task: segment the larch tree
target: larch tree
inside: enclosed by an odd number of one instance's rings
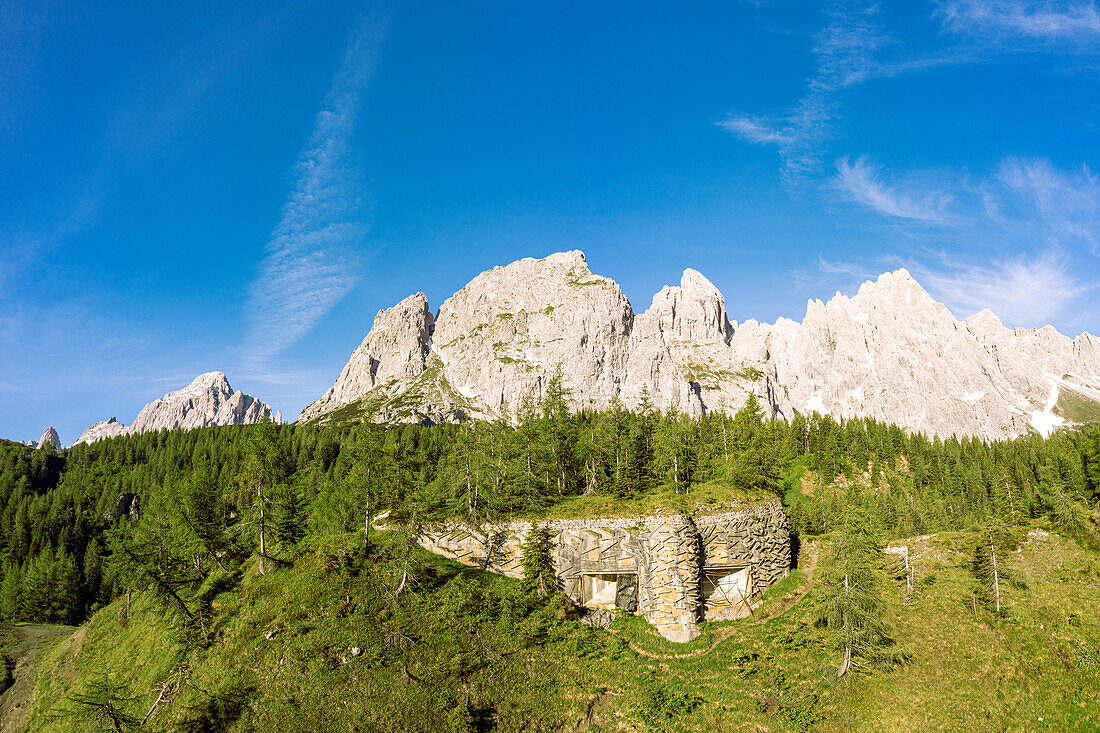
[[[245,459],[240,476],[240,485],[243,491],[241,505],[249,508],[256,527],[258,542],[257,548],[261,575],[266,572],[269,556],[268,537],[276,530],[269,511],[275,500],[278,488],[285,480],[289,470],[289,458],[280,439],[279,428],[270,419],[251,427],[245,446]]]
[[[901,655],[894,649],[890,626],[885,618],[886,609],[882,591],[885,580],[883,541],[881,534],[866,511],[859,506],[848,505],[833,541],[828,567],[823,574],[819,621],[827,626],[842,657],[836,676],[843,676],[855,667],[899,660]]]

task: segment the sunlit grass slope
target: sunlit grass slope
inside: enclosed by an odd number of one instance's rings
[[[703,636],[686,645],[667,642],[639,617],[620,618],[606,631],[579,625],[565,599],[526,596],[513,580],[487,574],[424,553],[396,534],[383,533],[370,559],[364,559],[358,535],[310,541],[291,565],[261,576],[254,567],[216,596],[209,645],[188,647],[160,608],[145,594],[114,602],[49,653],[37,690],[31,730],[70,730],[74,719],[52,717],[73,706],[66,697],[105,674],[128,690],[130,712],[140,720],[165,692],[143,729],[156,730],[593,730],[826,730],[1094,730],[1100,727],[1100,558],[1067,538],[1035,528],[1005,560],[1004,615],[998,618],[972,600],[975,585],[968,568],[976,535],[956,532],[908,541],[914,574],[914,590],[907,600],[904,580],[890,580],[887,609],[897,642],[911,654],[912,662],[894,668],[861,670],[837,680],[838,655],[825,630],[814,623],[818,586],[795,604],[806,584],[820,581],[828,538],[804,545],[803,566],[814,552],[821,559],[812,578],[804,568],[770,592],[754,618],[705,626]],[[415,580],[398,596],[395,591],[407,566]]]

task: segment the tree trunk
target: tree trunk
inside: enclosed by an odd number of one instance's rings
[[[845,646],[843,661],[837,672],[837,678],[841,677],[849,671],[851,663],[851,648],[850,644]]]
[[[844,649],[844,656],[841,664],[837,672],[837,678],[841,677],[849,671],[851,660],[851,644],[846,642]],[[849,592],[849,576],[845,574],[844,579],[845,597]],[[845,614],[845,633],[847,633],[847,619]]]
[[[265,514],[265,505],[262,493],[262,489],[257,488],[257,497],[259,502],[260,532],[259,540],[260,570],[261,575],[266,573],[266,546],[265,537],[266,533]]]
[[[909,561],[908,548],[906,548],[905,561],[906,576],[907,586],[907,591],[912,594],[912,582],[911,584],[912,573]]]
[[[371,521],[369,492],[368,491],[367,500],[367,504],[365,513],[364,532],[365,552],[369,552],[370,545],[369,542],[369,534]]]
[[[994,546],[991,543],[991,551],[993,571],[995,604],[996,612],[1000,614],[999,578],[998,575],[996,557]]]

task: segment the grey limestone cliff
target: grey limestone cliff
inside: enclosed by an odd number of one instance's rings
[[[36,445],[36,448],[40,449],[44,448],[48,445],[52,445],[54,449],[59,449],[61,446],[60,438],[56,430],[52,426],[46,428]]]
[[[527,398],[541,398],[551,375],[559,368],[575,408],[606,407],[614,398],[636,408],[647,394],[654,407],[698,415],[710,411],[735,412],[754,394],[770,416],[788,419],[815,411],[839,417],[870,417],[933,435],[971,435],[986,438],[1014,437],[1033,431],[1045,435],[1060,426],[1100,418],[1100,340],[1086,333],[1071,339],[1051,328],[1009,329],[987,310],[961,322],[902,269],[863,284],[855,295],[809,301],[803,321],[780,319],[775,324],[730,321],[722,294],[701,272],[685,269],[679,285],[662,288],[645,312],[637,315],[615,281],[590,272],[583,253],[571,250],[539,259],[527,258],[482,273],[444,302],[434,317],[422,292],[376,315],[372,328],[327,393],[303,411],[300,420],[325,420],[343,414],[355,419],[444,421],[467,417],[512,418]]]
[[[271,417],[271,408],[254,397],[232,389],[224,373],[216,371],[200,375],[184,388],[169,393],[145,405],[130,426],[126,426],[113,417],[106,421],[97,422],[83,432],[73,445],[93,442],[118,435],[140,433],[164,429],[172,430],[235,424],[252,424]]]

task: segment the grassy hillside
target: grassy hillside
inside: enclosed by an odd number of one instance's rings
[[[1100,428],[1008,442],[928,439],[871,421],[796,416],[790,423],[766,421],[751,402],[735,416],[708,415],[698,420],[647,411],[570,412],[561,388],[514,425],[477,422],[441,426],[367,425],[347,429],[267,424],[126,436],[56,454],[13,445],[0,450],[0,621],[85,623],[39,659],[36,688],[24,685],[32,730],[451,730],[823,730],[1096,728],[1100,567]],[[633,516],[659,511],[715,511],[781,496],[802,558],[798,570],[770,591],[749,619],[705,625],[700,638],[684,646],[668,643],[640,618],[621,618],[604,631],[582,625],[567,598],[529,595],[520,584],[423,553],[401,528],[453,517],[484,523],[515,517]],[[913,536],[913,593],[880,556],[881,538]],[[979,539],[997,543],[1003,613],[990,612],[989,559],[974,550]],[[369,556],[362,550],[362,523],[384,511],[392,532],[380,532]],[[836,678],[846,648],[857,666],[850,675]]]
[[[407,539],[385,532],[370,559],[363,559],[359,538],[353,535],[310,541],[290,566],[262,576],[250,565],[240,579],[223,579],[213,600],[211,645],[189,648],[174,621],[145,593],[113,602],[45,656],[29,730],[73,730],[78,696],[107,677],[134,718],[141,720],[161,697],[142,729],[157,730],[685,730],[1036,730],[1085,730],[1100,727],[1100,559],[1059,534],[1034,527],[1004,560],[1006,614],[998,618],[971,600],[976,586],[968,568],[975,536],[965,532],[908,540],[914,571],[914,592],[907,600],[904,581],[894,578],[888,588],[888,613],[898,644],[912,656],[903,666],[867,670],[836,679],[839,655],[815,620],[828,538],[803,545],[802,569],[771,591],[754,618],[705,625],[703,636],[688,644],[670,644],[638,617],[620,618],[606,631],[577,624],[565,599],[526,596],[516,581],[485,574],[409,547]],[[415,579],[400,596],[394,592],[406,567]]]
[[[575,496],[559,501],[543,512],[524,512],[521,516],[527,518],[534,514],[546,519],[572,519],[643,516],[683,512],[689,514],[722,512],[749,508],[775,501],[778,497],[771,491],[738,488],[720,480],[693,485],[690,492],[681,492],[674,484],[661,484],[641,495],[632,497],[617,497],[613,495]]]

